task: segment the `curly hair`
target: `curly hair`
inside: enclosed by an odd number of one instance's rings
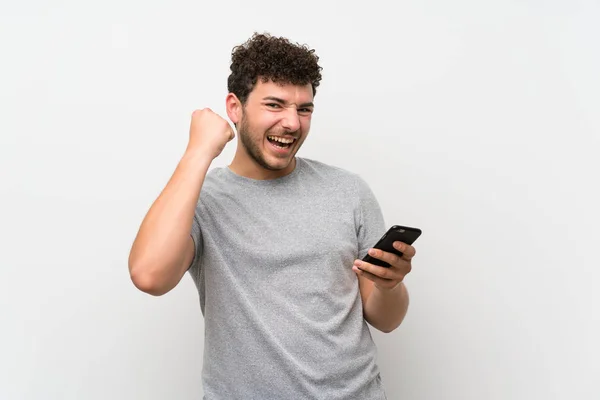
[[[306,45],[292,44],[288,39],[281,37],[274,37],[269,34],[259,34],[255,32],[252,37],[243,44],[232,48],[231,73],[228,78],[228,90],[239,98],[244,105],[250,93],[253,89],[259,78],[264,82],[271,80],[276,83],[300,85],[311,84],[314,96],[322,78],[321,73],[322,68],[318,64],[319,58],[313,49],[309,49]]]

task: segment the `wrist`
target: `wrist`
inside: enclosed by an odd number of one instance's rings
[[[187,169],[191,169],[206,172],[212,162],[213,158],[207,153],[201,150],[197,149],[191,149],[187,148],[185,152],[181,159],[179,165]]]
[[[395,286],[391,287],[382,287],[380,286],[376,283],[374,283],[374,287],[379,291],[382,293],[393,293],[400,290],[401,286],[403,285],[403,281],[399,281]]]

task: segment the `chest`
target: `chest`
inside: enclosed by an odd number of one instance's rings
[[[324,269],[333,269],[350,267],[358,252],[358,246],[356,230],[356,211],[352,202],[341,193],[309,193],[296,196],[282,196],[267,193],[258,201],[245,201],[244,196],[225,196],[205,209],[206,225],[208,229],[204,230],[206,259],[222,264],[242,275],[251,271],[255,275],[266,275],[284,269],[294,270],[300,273],[323,273]]]

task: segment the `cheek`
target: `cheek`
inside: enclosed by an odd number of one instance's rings
[[[311,119],[309,118],[305,118],[307,119],[301,120],[301,129],[304,134],[307,134],[310,128],[311,124]]]
[[[272,116],[267,115],[260,118],[256,120],[256,129],[262,133],[268,132],[274,129],[279,125],[280,121],[279,119]]]
[[[261,136],[271,127],[276,123],[271,116],[267,113],[258,112],[254,111],[250,112],[250,110],[246,116],[246,122],[250,132],[253,137],[257,137]]]

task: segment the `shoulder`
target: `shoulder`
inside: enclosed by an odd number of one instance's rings
[[[344,168],[313,159],[305,158],[298,158],[301,163],[303,163],[303,171],[328,177],[337,181],[343,180],[344,181],[357,183],[360,181],[365,182],[358,173],[357,173]]]
[[[303,164],[303,170],[311,174],[319,175],[328,180],[332,185],[342,183],[352,188],[357,195],[361,196],[367,193],[371,192],[370,186],[363,176],[357,172],[352,171],[345,168],[326,163],[312,159],[304,158],[299,159]]]
[[[218,182],[222,180],[222,172],[220,167],[211,167],[207,172],[203,180],[201,189],[201,193],[204,194],[208,192],[212,192],[212,191],[220,186]]]
[[[211,167],[204,178],[201,189],[199,198],[196,206],[200,208],[209,206],[219,202],[222,197],[233,190],[235,186],[231,184],[230,180],[224,167],[216,166],[218,167]]]

